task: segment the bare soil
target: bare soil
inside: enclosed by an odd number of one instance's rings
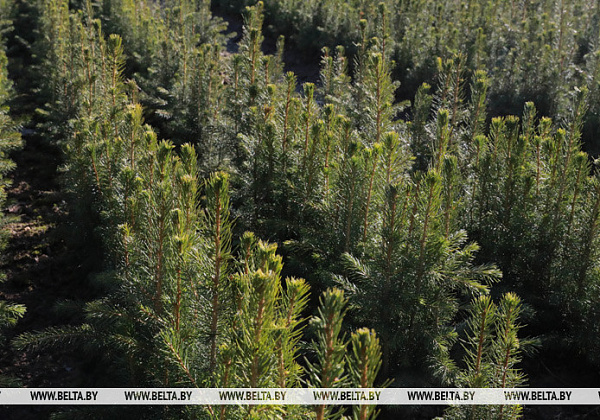
[[[0,298],[11,302],[25,305],[27,309],[25,316],[6,334],[8,341],[22,333],[38,331],[76,321],[55,312],[54,308],[57,302],[71,298],[78,290],[73,284],[77,268],[71,265],[75,260],[58,233],[58,226],[66,221],[65,203],[56,182],[56,172],[59,161],[59,154],[55,148],[47,144],[30,130],[24,130],[25,148],[14,154],[13,159],[17,164],[17,169],[11,174],[12,185],[7,192],[7,205],[3,210],[11,220],[5,228],[9,234],[8,244],[0,263],[0,272],[6,273],[6,280],[0,284]],[[78,362],[68,349],[54,349],[50,352],[40,352],[27,349],[17,349],[7,344],[0,353],[0,374],[16,378],[26,387],[59,387],[75,383],[78,372]],[[46,418],[53,409],[49,407],[0,407],[0,419],[29,419]]]

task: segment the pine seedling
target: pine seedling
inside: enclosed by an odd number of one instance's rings
[[[406,176],[414,158],[409,151],[407,142],[396,132],[392,132],[383,133],[382,150],[382,161],[383,171],[379,178],[379,182],[383,182],[385,186],[394,185],[401,182]],[[380,194],[380,198],[384,195]]]
[[[283,108],[280,112],[283,118],[282,137],[281,144],[282,166],[283,177],[288,178],[288,168],[291,164],[293,162],[291,154],[289,151],[295,142],[295,135],[297,131],[298,117],[298,103],[295,99],[296,81],[295,73],[289,72],[285,74],[285,99],[282,103]]]
[[[306,83],[303,85],[304,95],[304,104],[302,117],[303,131],[303,138],[302,161],[301,172],[303,176],[306,176],[309,154],[310,150],[311,140],[314,141],[311,137],[311,127],[315,126],[313,122],[315,118],[315,110],[316,106],[314,100],[314,84],[310,83]]]
[[[309,292],[309,285],[302,279],[290,278],[286,278],[285,288],[283,292],[282,300],[282,304],[279,309],[282,322],[276,344],[276,348],[278,360],[278,370],[277,381],[280,388],[299,386],[302,376],[303,370],[296,360],[297,354],[302,336],[303,325],[301,325],[304,321],[302,314],[308,304]]]
[[[493,343],[492,339],[494,331],[494,325],[496,321],[497,309],[489,296],[485,295],[476,299],[472,302],[471,317],[469,321],[469,329],[470,333],[465,346],[466,354],[467,376],[461,379],[460,382],[464,382],[473,387],[485,387],[489,378],[493,377],[493,366],[489,363],[493,353],[492,348]]]
[[[369,226],[369,213],[374,186],[373,182],[380,162],[380,157],[383,148],[381,143],[375,143],[372,148],[365,149],[365,161],[367,172],[370,172],[368,176],[368,184],[367,191],[364,214],[362,243],[366,243]]]
[[[69,23],[69,12],[68,1],[44,1],[41,5],[42,13],[40,13],[40,32],[45,36],[40,39],[35,47],[41,53],[40,56],[44,58],[44,67],[52,70],[50,77],[50,83],[46,84],[44,91],[46,97],[51,101],[55,101],[58,95],[67,96],[67,82],[60,77],[61,73],[68,78],[68,70],[69,64],[67,47],[68,43]]]
[[[498,349],[496,358],[498,367],[499,385],[504,388],[509,387],[518,387],[523,385],[524,381],[524,374],[517,369],[515,365],[520,362],[520,342],[518,337],[518,333],[521,327],[518,322],[522,309],[521,299],[515,294],[510,292],[503,295],[498,306],[498,320],[496,328],[496,335],[498,343]]]
[[[308,301],[309,286],[302,279],[286,278],[284,290],[281,279],[282,259],[276,253],[276,245],[257,241],[253,234],[245,233],[241,241],[241,262],[240,269],[234,276],[236,311],[228,336],[230,341],[223,350],[223,361],[220,365],[222,379],[230,381],[224,386],[263,387],[290,387],[300,385],[303,371],[297,360],[303,324],[302,312]],[[247,408],[245,416],[252,418],[259,416],[275,416],[282,411],[289,414],[304,410],[298,408],[264,407],[262,409]],[[235,358],[235,366],[231,364]]]
[[[315,344],[316,356],[315,363],[307,362],[309,379],[309,385],[313,387],[326,388],[334,388],[343,387],[347,384],[345,353],[347,344],[342,331],[342,322],[345,315],[346,300],[342,291],[335,289],[328,289],[321,297],[317,316],[311,320],[311,325],[316,329],[317,339]],[[331,406],[321,405],[315,407],[316,419],[320,420],[341,418],[343,412]]]
[[[331,158],[337,147],[337,141],[339,136],[335,134],[338,130],[341,120],[338,115],[335,115],[335,108],[333,104],[329,104],[324,107],[325,120],[324,147],[324,163],[323,167],[324,183],[324,193],[326,202],[330,201],[330,180],[332,163],[336,162]]]
[[[457,381],[460,387],[474,387],[481,388],[493,386],[492,380],[494,373],[494,366],[492,356],[494,351],[493,342],[494,327],[497,315],[497,308],[489,296],[481,296],[472,302],[471,316],[469,320],[469,334],[464,345],[466,353],[464,357],[467,366],[466,370],[458,375]],[[487,418],[487,408],[474,406],[472,407],[457,407],[447,410],[445,418],[449,419],[468,418],[472,419]]]
[[[407,104],[395,102],[395,91],[399,87],[398,83],[393,81],[391,77],[391,68],[393,64],[386,61],[381,52],[374,48],[367,51],[363,59],[364,63],[360,70],[360,78],[355,78],[354,84],[356,108],[354,112],[355,123],[364,133],[366,144],[380,143],[382,134],[393,129],[393,123],[398,114]]]
[[[259,270],[246,275],[236,277],[237,289],[242,297],[239,315],[243,318],[238,322],[238,328],[236,341],[239,351],[239,358],[237,362],[240,366],[240,385],[248,387],[265,387],[276,382],[277,373],[275,369],[277,365],[275,347],[276,338],[274,333],[277,314],[277,299],[281,292],[278,275],[274,272]]]
[[[449,113],[447,109],[443,109],[438,112],[436,120],[436,136],[432,145],[431,156],[432,154],[432,160],[431,165],[434,171],[438,173],[441,171],[441,166],[448,152],[450,146],[451,134],[451,128],[449,124]]]
[[[219,173],[212,176],[206,184],[207,210],[206,217],[207,235],[210,241],[209,256],[212,266],[210,272],[209,288],[211,296],[210,311],[210,371],[214,372],[216,368],[219,328],[219,320],[224,307],[224,292],[229,274],[229,264],[231,248],[231,228],[229,198],[229,176],[225,173]]]
[[[412,111],[412,119],[408,125],[411,137],[411,149],[416,158],[415,169],[423,171],[427,170],[429,152],[428,147],[428,136],[426,128],[430,115],[433,97],[429,92],[432,87],[424,82],[418,89],[413,102]]]
[[[170,269],[174,272],[172,278],[173,285],[167,301],[170,311],[168,323],[161,331],[164,344],[164,354],[172,363],[174,375],[171,381],[198,386],[205,373],[210,370],[210,362],[201,354],[210,352],[210,345],[205,345],[204,329],[198,327],[205,320],[203,311],[205,302],[208,298],[200,294],[207,289],[202,287],[199,272],[208,271],[206,267],[208,258],[202,258],[202,253],[208,246],[209,241],[202,241],[196,231],[199,223],[200,215],[197,209],[197,201],[198,183],[196,177],[196,155],[191,145],[183,145],[180,152],[180,162],[174,175],[177,191],[175,208],[171,213],[173,219],[173,255],[169,260]]]
[[[511,388],[522,386],[525,381],[525,375],[515,366],[520,362],[521,344],[518,337],[518,332],[521,327],[518,322],[521,310],[521,299],[513,293],[505,293],[497,306],[489,296],[482,296],[472,300],[467,329],[467,337],[463,344],[465,352],[464,360],[466,367],[460,370],[449,357],[450,348],[446,347],[441,351],[442,359],[438,359],[438,363],[449,365],[457,386],[463,387],[486,388],[490,387]],[[522,408],[518,406],[458,406],[447,409],[443,418],[447,420],[456,419],[477,419],[481,418],[492,419],[517,419],[521,417]]]
[[[447,239],[450,234],[451,229],[455,227],[451,225],[452,221],[457,220],[457,213],[462,207],[459,194],[460,176],[459,172],[458,161],[455,156],[450,156],[445,158],[442,167],[442,178],[443,190],[442,194],[443,200],[444,224],[444,235]]]
[[[356,198],[363,196],[362,186],[359,182],[360,179],[364,179],[364,156],[359,143],[352,142],[348,148],[347,154],[344,158],[343,164],[344,173],[340,175],[340,196],[341,202],[338,208],[340,217],[337,218],[341,224],[343,243],[343,252],[349,252],[357,242],[357,234],[358,228],[361,218],[361,207]]]
[[[451,321],[457,312],[460,299],[456,294],[476,295],[487,292],[489,284],[501,277],[499,271],[493,266],[487,265],[477,266],[472,263],[479,248],[476,244],[466,244],[466,232],[456,230],[455,177],[458,170],[455,157],[447,157],[441,174],[437,174],[433,168],[422,178],[416,180],[416,186],[406,182],[388,186],[382,212],[381,231],[374,236],[377,246],[360,259],[347,255],[343,255],[342,264],[346,278],[339,279],[342,286],[349,292],[353,302],[357,305],[360,319],[381,332],[383,355],[383,374],[388,375],[391,360],[400,358],[401,363],[409,363],[417,349],[427,348],[427,355],[435,349],[417,335],[417,331],[427,331],[431,333],[429,343],[444,339]],[[443,183],[444,178],[453,183]]]
[[[330,50],[326,47],[323,48],[322,53],[320,76],[321,80],[321,94],[327,103],[335,104],[337,108],[343,110],[347,113],[352,102],[350,96],[351,90],[350,86],[351,79],[348,73],[348,60],[345,55],[345,51],[342,46],[338,46],[333,55],[330,55]]]
[[[164,29],[164,23],[156,17],[156,6],[146,0],[139,1],[127,0],[112,0],[102,2],[102,18],[107,32],[119,34],[125,41],[126,54],[129,58],[128,69],[128,74],[140,73],[139,78],[146,74],[152,65],[153,53],[158,50],[159,35]]]
[[[583,120],[586,110],[587,102],[586,98],[588,93],[586,88],[582,90],[577,90],[573,105],[573,112],[570,117],[569,128],[565,135],[566,144],[564,146],[563,157],[564,165],[560,171],[558,192],[556,200],[557,205],[554,222],[557,223],[559,215],[562,206],[566,187],[567,189],[567,183],[573,179],[573,172],[578,169],[578,165],[572,165],[573,155],[578,152],[581,148],[580,140],[581,136],[581,131]]]
[[[378,339],[374,331],[366,328],[362,328],[352,333],[350,341],[352,350],[348,358],[349,382],[353,387],[368,388],[374,387],[375,381],[381,365],[381,352]],[[353,420],[366,420],[375,419],[378,413],[375,406],[362,405],[353,407]]]
[[[490,83],[489,79],[484,71],[478,70],[473,74],[471,86],[471,92],[469,108],[469,115],[467,123],[466,142],[472,150],[472,144],[477,135],[484,135],[487,114],[486,105],[487,95]]]
[[[438,70],[438,89],[433,98],[433,111],[434,115],[441,115],[442,110],[447,111],[448,115],[447,119],[449,128],[448,130],[447,147],[452,154],[457,154],[460,149],[460,142],[462,138],[468,114],[467,108],[465,104],[465,91],[464,87],[465,79],[465,57],[459,54],[445,60],[439,57],[437,62]],[[441,124],[437,122],[438,128]]]
[[[238,97],[243,98],[242,103],[247,106],[252,106],[256,104],[264,79],[261,73],[261,64],[263,56],[261,50],[261,46],[264,39],[262,32],[262,26],[264,17],[263,12],[264,6],[263,2],[259,2],[253,7],[247,7],[246,12],[245,23],[243,31],[243,36],[239,46],[240,67],[241,73],[236,78],[236,94],[242,94]]]

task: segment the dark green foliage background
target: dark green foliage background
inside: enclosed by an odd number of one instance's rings
[[[71,345],[107,368],[90,378],[88,383],[115,386],[430,386],[497,387],[546,384],[548,370],[557,378],[576,364],[575,372],[592,372],[590,382],[598,379],[600,292],[599,249],[600,181],[594,156],[598,148],[599,8],[586,1],[539,0],[502,2],[449,0],[323,1],[137,1],[129,0],[2,2],[0,9],[7,22],[29,17],[35,30],[23,37],[19,25],[5,31],[12,42],[19,39],[33,54],[19,86],[30,84],[38,97],[32,119],[37,131],[63,150],[62,186],[81,249],[96,257],[86,280],[98,290],[97,299],[77,303],[82,324],[24,333],[11,343],[33,352]],[[139,416],[207,418],[376,418],[373,407],[344,411],[337,407],[250,408],[192,407],[181,410],[139,412]],[[528,410],[480,407],[382,414],[449,418],[520,418]],[[285,71],[284,50],[291,47],[300,57],[320,63],[320,80],[298,86],[296,74]],[[235,53],[220,13],[244,13],[244,24]],[[6,107],[0,109],[0,138],[10,149],[19,140]],[[0,106],[8,101],[9,84],[0,67]],[[277,41],[274,55],[263,53],[264,34]],[[3,314],[22,308],[0,306]],[[77,417],[76,411],[56,415]]]

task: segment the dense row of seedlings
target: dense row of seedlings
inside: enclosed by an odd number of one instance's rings
[[[525,104],[522,120],[511,116],[492,119],[489,128],[484,131],[481,123],[485,118],[485,98],[489,82],[483,73],[476,73],[470,88],[473,97],[467,102],[460,98],[452,98],[447,113],[437,104],[442,97],[453,97],[442,91],[433,98],[433,112],[438,114],[430,126],[430,131],[442,123],[448,131],[447,148],[456,158],[453,174],[457,186],[451,192],[459,223],[482,247],[484,260],[494,260],[502,270],[505,279],[503,289],[510,289],[526,297],[539,313],[534,322],[538,331],[548,335],[547,347],[554,347],[559,335],[564,345],[583,359],[597,363],[595,351],[597,332],[599,280],[596,269],[598,257],[598,214],[600,194],[597,169],[587,154],[581,150],[581,134],[590,94],[586,88],[576,90],[570,98],[569,115],[562,124],[555,124],[548,118],[541,118],[531,102]],[[447,60],[443,65],[446,79],[461,80],[456,60]],[[435,160],[437,144],[429,154],[429,159]]]
[[[487,285],[500,276],[494,266],[473,266],[476,245],[467,245],[464,232],[456,230],[453,211],[448,208],[448,196],[442,198],[442,181],[447,175],[439,163],[412,176],[409,171],[411,158],[406,139],[407,128],[393,121],[398,108],[393,105],[395,84],[391,82],[386,50],[386,34],[370,45],[364,39],[355,83],[351,84],[343,51],[338,49],[334,56],[325,55],[323,66],[323,89],[316,92],[314,85],[304,85],[302,97],[297,94],[294,74],[282,74],[280,56],[266,57],[260,52],[262,16],[260,8],[250,10],[239,54],[224,62],[218,55],[206,56],[193,67],[183,53],[173,65],[180,81],[182,68],[193,74],[209,65],[213,72],[208,78],[194,78],[196,85],[185,85],[185,77],[179,89],[215,87],[212,102],[185,101],[184,97],[173,96],[161,109],[162,114],[183,115],[181,102],[195,106],[193,115],[211,116],[221,129],[205,119],[198,126],[188,125],[204,152],[208,141],[223,145],[239,143],[234,152],[216,161],[218,166],[229,160],[239,169],[235,180],[238,190],[236,201],[241,222],[274,239],[298,238],[288,246],[297,257],[304,256],[314,275],[329,278],[336,272],[350,273],[351,281],[339,280],[352,294],[358,310],[352,316],[370,322],[382,332],[385,374],[397,374],[399,367],[430,361],[424,357],[414,360],[415,353],[434,359],[437,351],[434,342],[453,339],[451,322],[456,315],[460,301],[488,290]],[[126,252],[126,260],[133,258],[144,234],[138,242],[135,238],[122,241],[136,245]],[[216,342],[210,343],[209,371],[216,362]],[[218,80],[215,69],[228,71],[226,87]],[[352,254],[359,254],[372,268],[365,270]],[[202,130],[212,126],[212,139],[203,139]],[[446,159],[445,145],[439,145],[439,162]],[[200,45],[195,49],[219,51],[219,47]],[[214,335],[215,317],[211,315],[209,336]],[[164,284],[154,268],[153,284]],[[320,288],[327,288],[327,279],[315,284]],[[164,293],[162,289],[153,293],[153,301]],[[158,67],[158,53],[149,55]],[[213,286],[217,288],[226,280],[215,281],[213,275]],[[317,102],[316,95],[323,98],[325,104]],[[390,301],[381,301],[382,292]],[[120,220],[114,214],[108,220]],[[465,293],[460,300],[456,293]],[[224,378],[230,379],[228,369]],[[430,335],[417,333],[424,330]]]
[[[596,180],[587,156],[581,150],[581,128],[594,90],[576,90],[567,98],[563,122],[555,127],[548,118],[540,119],[530,103],[526,105],[522,123],[512,116],[494,120],[487,128],[487,97],[495,84],[481,71],[470,71],[470,56],[460,55],[438,60],[435,94],[427,84],[419,88],[412,107],[412,121],[406,124],[396,119],[403,106],[394,103],[395,83],[391,82],[393,37],[385,21],[386,8],[380,8],[373,29],[379,37],[371,39],[362,31],[353,77],[349,76],[348,61],[342,48],[324,52],[320,89],[306,83],[297,95],[294,75],[281,73],[280,56],[264,56],[261,52],[261,4],[249,14],[239,54],[217,63],[226,85],[220,86],[218,106],[208,106],[223,126],[212,138],[218,143],[238,145],[229,156],[238,171],[236,209],[245,225],[280,242],[293,239],[286,245],[299,270],[317,287],[328,287],[336,274],[362,273],[359,263],[370,270],[360,294],[373,294],[370,301],[363,295],[355,301],[358,308],[390,307],[380,304],[381,288],[387,282],[398,288],[390,297],[398,304],[398,316],[381,330],[384,349],[407,331],[432,331],[437,334],[456,317],[457,290],[483,290],[500,274],[491,266],[473,266],[476,245],[466,245],[465,230],[484,247],[479,261],[499,262],[506,279],[500,290],[516,289],[546,314],[565,313],[559,324],[568,331],[567,338],[582,355],[592,360],[594,344],[578,324],[594,328],[597,309],[594,305],[597,288],[594,265],[596,258]],[[408,339],[399,344],[394,359],[407,364],[398,354],[414,355]],[[353,316],[375,321],[378,317],[358,309]],[[434,353],[436,339],[424,337]],[[566,273],[579,272],[576,280]]]
[[[125,60],[121,38],[117,35],[103,36],[101,23],[93,18],[90,2],[83,11],[69,11],[68,2],[39,1],[39,51],[46,51],[43,69],[48,72],[46,93],[53,96],[45,111],[49,122],[63,122],[53,127],[65,150],[64,183],[72,195],[74,211],[96,231],[86,234],[101,237],[106,269],[97,279],[107,291],[104,298],[85,304],[85,324],[75,327],[55,328],[19,337],[14,344],[41,349],[58,345],[74,345],[106,363],[100,384],[134,386],[290,387],[305,384],[327,387],[373,387],[381,362],[379,342],[373,330],[362,329],[346,334],[342,329],[346,300],[342,291],[331,288],[321,296],[318,314],[312,318],[313,341],[309,364],[300,363],[301,353],[308,354],[302,340],[309,287],[304,280],[281,276],[283,265],[275,247],[246,232],[235,248],[232,244],[233,228],[229,197],[229,175],[219,172],[199,181],[196,151],[188,143],[176,148],[170,141],[159,140],[151,128],[143,123],[136,83],[123,80]],[[241,418],[329,418],[342,409],[321,406],[317,407],[195,407],[160,409],[162,417]],[[368,406],[350,409],[358,419],[374,418],[376,411]],[[156,409],[150,408],[147,415],[156,415]],[[110,408],[102,411],[111,417]]]
[[[192,142],[200,146],[198,150],[201,155],[201,164],[206,165],[205,174],[215,170],[230,144],[222,144],[215,140],[223,138],[220,130],[227,129],[217,121],[224,106],[223,93],[223,71],[222,56],[226,37],[220,33],[227,27],[220,20],[211,16],[209,8],[211,2],[186,0],[157,3],[152,1],[130,1],[112,0],[103,2],[102,9],[96,12],[106,22],[105,27],[123,37],[127,59],[125,73],[135,79],[141,90],[140,102],[145,106],[148,120],[164,138],[170,138],[179,143]]]
[[[0,206],[3,210],[6,205],[6,189],[10,182],[6,175],[15,168],[15,163],[9,159],[9,153],[21,147],[21,136],[18,130],[18,125],[10,116],[8,102],[12,93],[11,82],[8,77],[7,65],[8,61],[5,50],[4,39],[4,33],[10,29],[10,3],[2,1],[0,5]],[[25,313],[24,305],[10,303],[0,298],[0,346],[6,346],[5,339],[2,334],[4,329],[15,324]],[[10,221],[3,211],[0,215],[0,256],[7,245],[9,234],[6,230],[6,224]],[[0,387],[9,386],[15,384],[15,379],[0,374]],[[4,274],[0,272],[0,282],[5,279]]]
[[[436,61],[436,89],[422,84],[412,102],[410,123],[396,119],[406,105],[396,104],[390,57],[400,47],[384,6],[369,23],[361,22],[352,78],[344,49],[324,50],[320,87],[305,83],[298,94],[295,75],[283,72],[281,40],[275,57],[261,53],[263,4],[249,10],[238,54],[224,54],[224,37],[208,44],[222,27],[209,15],[207,2],[135,2],[106,0],[98,10],[85,1],[82,12],[70,12],[66,2],[42,2],[40,51],[45,51],[49,96],[48,121],[64,144],[67,158],[66,178],[74,193],[83,233],[101,238],[108,270],[101,277],[111,297],[87,305],[88,323],[73,334],[63,331],[46,331],[46,342],[80,339],[93,352],[99,349],[127,375],[123,383],[243,386],[357,384],[352,372],[358,362],[347,360],[349,383],[322,370],[325,365],[342,366],[345,343],[323,342],[323,330],[339,331],[324,314],[334,311],[341,318],[341,292],[326,291],[315,324],[317,354],[310,356],[305,377],[299,364],[302,310],[307,304],[307,283],[291,278],[282,282],[282,264],[273,247],[246,233],[238,241],[231,222],[235,216],[238,231],[253,230],[259,237],[282,243],[289,258],[286,270],[305,277],[317,292],[341,286],[351,301],[350,324],[374,327],[381,341],[383,377],[401,378],[409,367],[422,374],[430,366],[443,384],[466,386],[517,386],[525,379],[514,366],[522,349],[517,337],[520,300],[510,292],[499,299],[497,308],[486,295],[501,276],[495,261],[505,274],[497,292],[517,291],[542,314],[566,314],[542,331],[550,338],[557,333],[583,356],[593,360],[598,315],[597,228],[600,205],[598,182],[581,147],[581,128],[593,90],[582,89],[568,100],[570,113],[558,128],[527,104],[521,121],[514,117],[497,118],[487,125],[486,97],[500,82],[491,83],[484,71],[473,71],[473,56],[458,54]],[[467,352],[461,363],[452,361],[450,350],[457,341],[463,320],[472,326],[461,333]],[[470,412],[469,416],[518,417],[519,411],[490,407]],[[153,129],[143,124],[141,101],[148,106],[147,120],[177,142],[159,141]],[[371,332],[356,330],[355,347],[369,337],[371,348],[377,348]],[[213,407],[204,413],[225,419],[240,414]],[[122,34],[104,38],[101,26]],[[457,418],[466,414],[455,408],[446,415]],[[472,358],[485,350],[486,360]],[[136,81],[124,81],[123,70]],[[211,175],[216,168],[229,172]],[[244,415],[259,416],[250,409]]]
[[[461,305],[467,304],[471,298],[488,293],[490,285],[499,279],[501,273],[494,266],[474,264],[478,245],[469,243],[460,223],[458,164],[449,142],[451,119],[448,111],[439,111],[448,118],[432,130],[423,111],[424,121],[407,124],[395,120],[401,106],[395,105],[390,63],[386,58],[386,31],[379,37],[358,46],[360,53],[354,80],[347,73],[347,61],[341,49],[323,57],[321,88],[305,83],[302,96],[297,94],[293,74],[275,76],[268,66],[255,70],[250,63],[269,60],[251,56],[259,39],[242,39],[239,62],[247,64],[234,77],[241,84],[249,82],[249,89],[234,90],[234,97],[242,98],[240,137],[243,153],[240,174],[241,213],[256,230],[284,241],[297,270],[307,276],[316,286],[325,288],[332,284],[343,287],[351,297],[353,321],[358,325],[366,323],[378,331],[382,344],[384,377],[401,375],[403,371],[441,365],[440,349],[453,343],[457,337],[454,327]],[[410,146],[420,134],[426,147],[437,144],[436,156],[430,159],[425,149],[421,169],[414,164]],[[250,10],[247,33],[260,32],[261,17],[260,8]],[[449,98],[438,101],[440,109],[451,105]],[[447,375],[447,384],[457,384],[458,377]]]
[[[435,79],[437,57],[449,58],[457,52],[465,55],[464,68],[470,71],[485,70],[493,81],[490,88],[492,115],[503,115],[507,113],[520,114],[525,101],[534,101],[545,115],[565,116],[568,112],[568,96],[574,87],[585,85],[596,90],[598,71],[598,32],[597,5],[586,1],[545,0],[498,2],[479,0],[409,0],[357,1],[331,0],[325,1],[265,0],[265,8],[271,31],[285,34],[297,47],[314,55],[325,45],[332,48],[339,44],[343,45],[354,55],[357,51],[356,45],[365,37],[378,36],[379,26],[384,25],[390,30],[389,51],[397,64],[394,76],[403,83],[399,93],[404,98],[412,98],[422,82],[433,83]],[[224,11],[242,11],[245,6],[258,3],[254,0],[219,0],[214,2]],[[597,149],[595,138],[598,113],[596,102],[590,101],[589,117],[596,122],[585,129],[593,151]],[[391,11],[383,15],[378,13],[379,7]]]

